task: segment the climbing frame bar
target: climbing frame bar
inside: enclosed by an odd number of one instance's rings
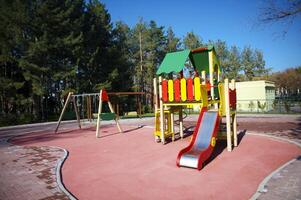
[[[117,127],[120,133],[122,133],[123,132],[119,123],[118,118],[117,120],[118,116],[116,116],[114,120],[115,120]],[[111,112],[114,113],[115,113],[112,105],[109,100],[108,103],[108,104]]]
[[[69,92],[65,103],[63,107],[63,109],[61,113],[56,127],[55,132],[56,134],[57,132],[61,122],[66,109],[71,97],[73,94],[72,92]]]
[[[102,111],[102,101],[101,97],[102,95],[102,91],[101,89],[99,96],[98,112],[97,121],[96,134],[96,138],[99,138],[100,136],[100,115]]]
[[[162,98],[162,78],[163,77],[159,76],[159,92],[160,108],[160,130],[161,136],[160,136],[162,144],[165,144],[165,140],[164,133],[165,131],[164,126],[165,128],[164,123],[164,110]]]
[[[233,110],[232,118],[233,134],[234,144],[235,148],[238,144],[237,133],[237,115],[236,108],[234,112]],[[231,82],[231,89],[234,90],[236,89],[236,84],[234,79],[232,79]]]
[[[224,82],[225,101],[226,119],[226,123],[227,139],[227,149],[228,151],[232,151],[232,147],[231,130],[231,121],[230,110],[229,93],[229,80],[227,79],[225,79]]]
[[[80,116],[79,113],[75,99],[75,97],[72,97],[72,100],[74,108],[76,115],[78,125],[81,130]]]

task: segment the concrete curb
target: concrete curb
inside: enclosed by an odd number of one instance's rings
[[[69,192],[63,183],[62,178],[62,170],[61,170],[63,165],[69,154],[69,152],[65,149],[58,147],[54,147],[50,146],[53,148],[57,148],[60,149],[64,151],[64,156],[60,159],[58,161],[56,167],[56,181],[59,187],[63,192],[64,193],[68,196],[70,200],[77,200],[77,198],[70,192]]]
[[[255,194],[253,194],[253,196],[249,199],[252,200],[257,200],[260,195],[264,193],[268,192],[266,188],[266,185],[271,178],[276,174],[278,173],[284,168],[297,160],[298,159],[293,159],[289,161],[275,170],[266,177],[264,179],[259,185]]]
[[[256,191],[250,199],[250,200],[254,200],[258,199],[258,197],[262,194],[267,192],[266,186],[269,181],[275,174],[279,173],[282,169],[296,161],[298,160],[296,158],[287,162],[272,172],[267,176],[263,179],[263,180],[259,185]],[[268,135],[264,134],[248,132],[245,134],[250,135],[261,136],[271,138],[277,140],[279,140],[293,144],[294,144],[300,148],[301,148],[301,143],[300,143],[287,139],[275,136]]]

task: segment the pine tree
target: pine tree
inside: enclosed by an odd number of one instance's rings
[[[241,69],[240,52],[237,46],[236,47],[235,45],[230,48],[228,62],[228,67],[226,75],[226,77],[230,79],[234,79],[238,80],[240,79],[240,75],[239,74]]]
[[[166,52],[172,52],[177,51],[180,45],[180,39],[176,37],[172,29],[172,27],[169,27],[167,31],[167,39]]]
[[[31,104],[31,99],[29,96],[30,89],[23,76],[21,67],[20,67],[18,62],[19,58],[23,56],[24,50],[26,47],[26,42],[27,32],[26,25],[29,21],[27,8],[29,3],[28,1],[7,1],[1,0],[0,15],[0,104],[1,102],[0,113],[1,119],[5,120],[3,123],[0,119],[0,124],[5,123],[9,124],[18,123],[18,119],[22,118],[24,115],[23,113],[27,111],[26,107]],[[13,114],[18,114],[18,117]]]
[[[192,31],[187,33],[183,40],[184,48],[187,49],[194,49],[204,45],[202,39]]]

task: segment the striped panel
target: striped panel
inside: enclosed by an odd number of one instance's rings
[[[193,101],[193,80],[190,78],[188,78],[187,81],[187,98],[189,101]]]
[[[162,82],[162,100],[165,102],[169,101],[168,100],[168,84],[167,80],[164,79]]]
[[[182,101],[186,101],[187,100],[186,87],[186,79],[182,78],[180,82],[181,88],[181,99]]]
[[[180,80],[179,79],[175,79],[174,82],[174,89],[175,101],[179,102],[181,100],[180,91]]]
[[[194,80],[194,91],[195,99],[196,101],[200,101],[201,99],[201,88],[200,90],[201,84],[200,79],[199,77],[195,77]]]
[[[174,89],[173,80],[168,80],[168,100],[171,102],[175,101],[174,100]]]

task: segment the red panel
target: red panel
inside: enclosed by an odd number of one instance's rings
[[[169,101],[168,100],[168,81],[167,80],[163,80],[162,83],[162,100],[165,102]]]
[[[211,85],[209,81],[207,79],[206,84],[207,94],[209,98],[211,95]]]
[[[230,107],[234,109],[236,109],[236,89],[233,90],[229,89],[229,94],[230,102],[229,100],[230,104]]]
[[[187,97],[188,101],[193,101],[194,100],[193,97],[194,97],[193,94],[193,80],[190,78],[188,78],[187,81]]]
[[[174,87],[175,101],[179,102],[181,100],[180,93],[180,80],[179,79],[175,79],[174,82]]]
[[[107,93],[105,89],[102,89],[101,92],[101,99],[103,102],[107,102],[109,99]]]

